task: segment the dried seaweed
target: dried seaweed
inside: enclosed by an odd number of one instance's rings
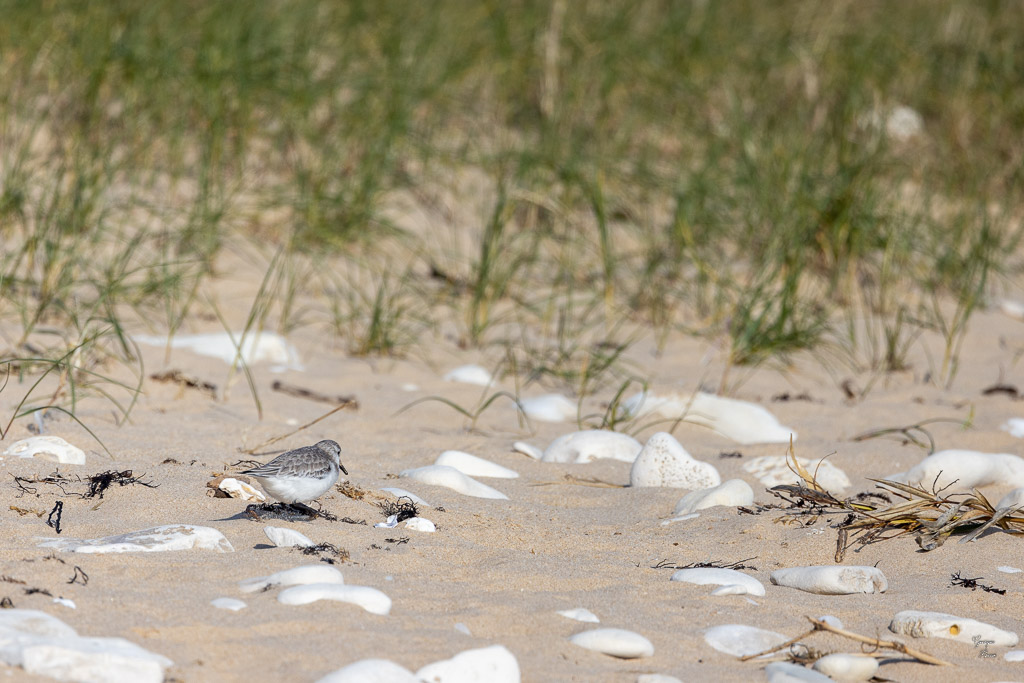
[[[197,390],[208,395],[212,398],[216,398],[217,393],[217,389],[216,385],[198,378],[186,375],[181,371],[176,369],[172,369],[161,373],[156,373],[149,376],[151,380],[164,383],[169,382],[177,384],[180,388],[179,398],[186,388]]]
[[[405,520],[420,516],[418,508],[412,499],[407,496],[401,496],[396,501],[386,500],[379,503],[378,505],[386,519],[395,515],[399,523]]]
[[[56,501],[56,502],[47,519],[47,525],[55,530],[58,535],[61,533],[61,520],[63,508],[63,501]]]
[[[979,583],[985,577],[969,578],[963,578],[959,571],[951,575],[950,587],[959,586],[969,589],[973,591],[979,588],[986,592],[989,592],[1005,596],[1006,590],[997,588]]]
[[[739,570],[744,569],[748,569],[754,571],[758,571],[756,567],[744,564],[744,563],[757,558],[752,557],[730,563],[726,563],[719,561],[701,562],[691,563],[684,565],[679,565],[672,563],[667,560],[662,560],[649,568],[655,569],[671,569],[676,570],[696,568],[718,568]]]
[[[155,488],[159,485],[148,482],[142,481],[140,477],[134,477],[132,470],[126,470],[122,471],[110,470],[85,478],[89,483],[89,488],[83,497],[88,498],[98,496],[102,499],[104,493],[111,485],[116,483],[120,486],[134,485],[137,484],[150,488]]]
[[[73,584],[79,581],[83,586],[88,584],[89,578],[88,574],[78,566],[74,565],[74,575],[66,582],[69,584]]]
[[[293,546],[292,551],[297,550],[306,556],[319,555],[320,561],[335,565],[336,561],[349,561],[350,555],[346,549],[340,548],[330,543],[321,543],[311,546]]]

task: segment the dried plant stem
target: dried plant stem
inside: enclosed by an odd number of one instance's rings
[[[243,451],[249,454],[254,454],[259,450],[267,446],[271,445],[291,436],[323,420],[339,411],[351,406],[347,403],[343,403],[310,422],[303,425],[292,431],[269,440]]]

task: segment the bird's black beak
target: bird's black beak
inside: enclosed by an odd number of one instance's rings
[[[344,465],[339,462],[339,466],[342,472],[347,475],[349,474]]]

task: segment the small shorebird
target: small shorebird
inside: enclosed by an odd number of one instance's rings
[[[323,440],[311,446],[304,446],[284,453],[262,466],[241,472],[258,480],[271,497],[294,508],[309,512],[317,512],[303,503],[317,498],[327,492],[339,477],[339,472],[348,473],[340,461],[341,448],[338,443],[332,440]]]

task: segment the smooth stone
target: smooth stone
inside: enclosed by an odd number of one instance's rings
[[[1024,487],[1014,489],[1002,497],[996,505],[996,509],[999,510],[1010,508],[1016,509],[1024,507]]]
[[[528,443],[521,441],[517,441],[512,444],[513,451],[526,455],[531,458],[537,460],[541,460],[544,454],[542,450]]]
[[[309,547],[316,545],[314,542],[303,534],[295,530],[286,528],[266,526],[264,532],[268,539],[277,547],[292,547],[296,546]]]
[[[643,636],[635,632],[623,629],[613,628],[603,628],[590,630],[575,634],[569,638],[570,642],[583,648],[623,659],[632,659],[654,655],[654,648],[651,642]]]
[[[599,619],[593,612],[581,607],[580,608],[558,611],[557,614],[567,618],[582,622],[591,623],[600,623]]]
[[[461,451],[449,450],[443,452],[436,460],[434,464],[440,466],[447,466],[455,468],[464,474],[473,477],[487,477],[511,479],[520,477],[518,473],[488,460]]]
[[[683,681],[676,677],[664,674],[640,674],[637,678],[636,683],[683,683]]]
[[[887,579],[879,569],[869,566],[804,566],[776,570],[769,576],[772,584],[794,588],[810,593],[830,595],[877,593],[885,592],[888,587]]]
[[[449,659],[435,662],[422,667],[415,673],[418,679],[431,683],[519,683],[521,679],[520,669],[515,655],[502,645],[494,645],[485,648],[466,650]]]
[[[519,403],[523,411],[530,419],[545,422],[556,423],[576,420],[578,413],[578,407],[576,403],[559,394],[550,394],[537,397],[520,399]]]
[[[426,484],[448,488],[465,495],[481,498],[507,500],[507,496],[499,491],[473,479],[454,468],[440,465],[431,465],[423,467],[406,470],[400,473],[400,477],[407,477]]]
[[[1013,436],[1017,438],[1024,438],[1024,418],[1010,418],[1001,427],[1001,429],[1008,432]]]
[[[1004,661],[1015,662],[1024,661],[1024,650],[1008,650],[1004,655]]]
[[[651,436],[635,460],[630,472],[630,485],[637,487],[668,487],[694,489],[705,489],[718,486],[721,482],[720,476],[716,468],[711,464],[694,459],[671,434],[660,432]]]
[[[453,628],[458,632],[471,637],[473,635],[467,625],[461,622],[455,623]]]
[[[795,484],[803,485],[802,479],[792,471],[787,463],[787,455],[778,456],[763,456],[752,460],[744,465],[743,469],[757,478],[760,483],[769,488],[776,486]],[[797,458],[798,462],[816,479],[819,485],[832,492],[842,491],[850,486],[851,482],[845,473],[827,460],[814,461],[803,458]]]
[[[990,485],[1000,485],[1014,487],[1024,487],[1024,459],[1010,454],[992,453],[964,450],[943,450],[927,457],[914,467],[904,473],[892,475],[886,478],[899,482],[923,488],[930,491],[944,489],[944,495],[955,491],[969,491],[975,488]]]
[[[840,629],[844,629],[843,622],[838,618],[834,616],[830,615],[824,615],[820,617],[819,616],[818,620],[830,626]]]
[[[77,607],[74,601],[69,599],[60,597],[55,597],[57,598],[53,598],[53,603],[58,604],[71,609],[76,609]]]
[[[0,660],[11,666],[20,666],[28,673],[67,681],[125,683],[162,683],[166,669],[174,664],[170,659],[148,651],[123,638],[79,636],[74,629],[58,619],[36,610],[7,609],[0,611]]]
[[[974,645],[974,638],[992,641],[991,645],[998,647],[1012,647],[1018,644],[1019,638],[1016,634],[979,621],[943,613],[907,610],[896,613],[888,628],[894,633],[919,638],[933,637],[950,639]]]
[[[788,636],[775,632],[740,624],[729,624],[709,628],[704,633],[704,639],[706,643],[716,650],[735,657],[742,657],[759,653],[777,646],[790,640]]]
[[[354,604],[373,614],[386,615],[390,612],[392,601],[386,594],[374,588],[363,586],[344,585],[335,583],[314,583],[294,586],[284,589],[278,595],[278,601],[283,604],[290,605],[303,605],[322,600],[329,600]]]
[[[634,462],[642,449],[642,445],[634,438],[626,434],[605,430],[585,430],[564,435],[555,440],[545,450],[541,460],[548,462],[584,464],[597,459],[612,459],[630,463]]]
[[[434,523],[427,519],[419,517],[407,519],[405,523],[405,528],[416,531],[428,533],[436,532],[436,527]]]
[[[280,335],[265,331],[243,335],[242,331],[233,333],[233,338],[225,332],[174,336],[170,342],[170,347],[176,349],[186,349],[196,354],[219,359],[228,364],[234,364],[238,353],[236,342],[242,341],[242,358],[247,365],[264,361],[279,365],[281,369],[304,370],[297,349]],[[150,346],[165,347],[169,344],[166,336],[147,335],[133,336],[134,341]]]
[[[233,552],[233,548],[220,531],[209,527],[182,524],[178,525],[165,525],[118,535],[94,539],[49,539],[39,543],[38,547],[53,548],[61,551],[83,553],[159,552],[192,549],[212,549],[221,552]]]
[[[64,464],[84,465],[86,461],[85,452],[60,437],[47,435],[32,437],[15,442],[4,451],[3,455],[24,458],[34,458]]]
[[[397,498],[407,497],[415,504],[430,507],[429,503],[416,495],[404,489],[396,487],[386,487],[379,489],[384,492],[389,493]]]
[[[1020,573],[1024,570],[1015,567],[1009,566],[1000,566],[996,568],[998,571],[1011,574]]]
[[[328,583],[337,584],[344,584],[342,573],[332,566],[322,564],[306,565],[280,571],[267,576],[246,579],[239,582],[239,589],[245,593],[261,591],[270,587]]]
[[[407,669],[389,660],[379,659],[365,659],[353,663],[343,668],[333,672],[319,679],[316,683],[421,683],[420,679]]]
[[[716,585],[730,588],[730,590],[720,593],[716,591],[716,595],[737,594],[748,594],[758,596],[765,596],[765,588],[757,579],[740,571],[724,568],[705,567],[681,569],[674,572],[670,581],[683,582],[699,585]]]
[[[634,416],[656,413],[667,419],[677,419],[681,417],[687,422],[708,427],[722,435],[744,445],[764,443],[789,443],[791,436],[795,441],[797,434],[791,428],[781,425],[775,416],[760,405],[744,401],[722,397],[704,392],[698,392],[688,395],[671,394],[660,397],[642,392],[631,397],[624,404],[626,414]]]
[[[478,365],[469,364],[457,367],[447,373],[443,377],[444,381],[464,383],[481,386],[490,386],[495,379],[489,371]]]
[[[832,679],[823,674],[790,662],[773,662],[764,668],[768,683],[832,683]]]
[[[844,653],[833,653],[820,658],[813,664],[813,669],[837,681],[865,681],[871,679],[879,669],[878,659],[869,656]]]
[[[267,498],[263,493],[247,483],[231,477],[222,477],[217,484],[217,489],[226,493],[229,497],[251,502],[266,502]]]
[[[718,506],[743,506],[752,504],[754,497],[753,489],[744,481],[740,479],[731,479],[715,487],[702,490],[693,491],[683,496],[675,507],[673,514],[680,515],[687,515],[696,511]]]
[[[247,605],[244,601],[233,598],[226,597],[223,597],[212,600],[210,604],[215,607],[220,609],[224,609],[236,612],[247,607]]]

